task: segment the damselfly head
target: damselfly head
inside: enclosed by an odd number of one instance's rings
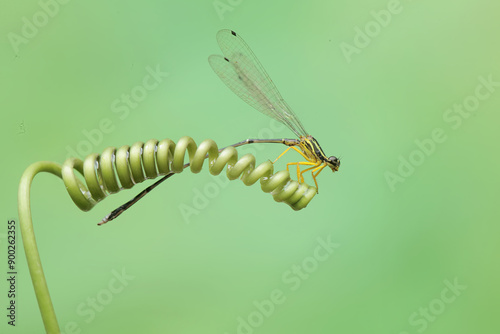
[[[329,166],[332,170],[333,172],[338,171],[340,165],[340,161],[337,157],[333,156],[330,156],[327,160],[328,167]]]

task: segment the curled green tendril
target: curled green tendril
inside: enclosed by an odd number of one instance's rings
[[[32,164],[24,172],[19,185],[18,200],[19,217],[23,241],[29,269],[46,332],[52,334],[60,333],[55,313],[48,289],[35,239],[30,208],[30,188],[35,175],[42,172],[47,172],[55,175],[62,179],[71,198],[81,210],[88,211],[109,195],[131,187],[143,181],[172,173],[181,173],[185,168],[185,156],[188,155],[190,168],[193,173],[200,173],[204,162],[208,158],[209,172],[213,175],[219,175],[227,165],[226,175],[231,181],[240,178],[245,185],[251,185],[260,180],[262,191],[272,194],[274,200],[288,204],[295,210],[299,210],[307,206],[317,192],[316,188],[290,179],[288,171],[279,171],[273,175],[273,162],[267,161],[257,166],[254,155],[248,154],[239,158],[236,149],[230,146],[220,151],[213,140],[205,140],[198,147],[191,137],[183,137],[176,143],[169,139],[158,141],[153,139],[145,143],[139,142],[130,146],[123,146],[118,149],[112,147],[104,150],[102,154],[91,154],[84,161],[74,158],[67,159],[62,165],[52,162],[43,161]],[[85,184],[75,175],[75,170],[84,176]]]

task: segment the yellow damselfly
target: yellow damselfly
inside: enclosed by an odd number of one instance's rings
[[[287,171],[291,165],[296,165],[298,182],[304,182],[303,173],[310,171],[317,189],[318,185],[316,178],[325,167],[330,167],[333,172],[338,171],[340,164],[340,160],[334,156],[327,157],[316,139],[307,133],[300,121],[281,95],[271,79],[259,61],[250,48],[238,34],[231,30],[220,30],[217,34],[217,40],[223,55],[213,55],[209,57],[209,62],[214,71],[227,86],[244,101],[255,109],[287,126],[299,139],[249,139],[233,145],[235,147],[252,143],[281,143],[289,146],[274,162],[291,149],[297,151],[307,161],[287,163]],[[300,166],[307,166],[301,171]]]

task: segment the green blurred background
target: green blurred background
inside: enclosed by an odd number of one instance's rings
[[[16,197],[19,178],[28,164],[41,160],[63,162],[71,150],[82,154],[150,139],[193,137],[197,142],[210,137],[221,146],[270,132],[275,138],[293,135],[250,108],[224,86],[208,65],[207,56],[220,52],[214,36],[219,29],[230,28],[240,33],[254,50],[284,96],[328,155],[342,156],[342,166],[337,174],[326,170],[319,176],[320,192],[305,210],[295,212],[261,191],[258,185],[246,187],[240,181],[226,182],[225,176],[212,177],[206,168],[198,175],[187,172],[175,176],[114,222],[101,228],[95,225],[102,217],[144,188],[145,184],[106,199],[90,212],[83,213],[74,206],[60,180],[46,173],[37,177],[32,188],[32,207],[39,248],[62,332],[68,333],[341,333],[346,334],[499,333],[498,203],[499,195],[498,157],[500,86],[483,87],[479,78],[500,82],[498,34],[500,3],[492,1],[270,1],[73,1],[63,4],[47,1],[3,2],[0,17],[1,105],[3,154],[1,203],[2,221],[17,217]],[[18,248],[18,315],[16,328],[6,325],[7,280],[1,279],[2,333],[41,333],[43,328],[22,249]],[[139,87],[152,68],[168,73],[143,99],[129,108],[119,99]],[[258,161],[274,159],[284,148],[270,146],[243,149],[256,154]],[[336,244],[333,253],[318,263],[319,238]],[[2,267],[6,274],[6,223],[0,231]],[[417,164],[401,179],[394,179],[403,160]],[[432,131],[441,131],[445,139],[431,145]],[[446,110],[465,102],[467,109],[462,114]],[[296,153],[289,153],[277,167],[298,159]],[[281,304],[264,302],[281,291]],[[197,212],[187,217],[181,211],[197,204]],[[424,143],[428,154],[422,153],[416,142]],[[98,128],[107,121],[106,134]],[[29,21],[41,26],[30,30]]]

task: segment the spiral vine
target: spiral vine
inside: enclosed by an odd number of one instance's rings
[[[212,175],[219,175],[227,165],[226,175],[231,181],[240,178],[245,185],[252,185],[260,180],[262,190],[267,193],[271,193],[275,201],[287,203],[295,210],[299,210],[305,207],[316,194],[316,188],[290,179],[289,172],[281,171],[273,175],[273,164],[269,160],[257,166],[254,155],[248,154],[238,159],[238,154],[235,148],[231,146],[219,150],[214,140],[205,140],[198,147],[191,137],[183,137],[176,143],[168,138],[161,141],[153,139],[144,143],[138,142],[130,146],[123,146],[118,149],[111,147],[104,150],[102,154],[92,154],[86,157],[84,161],[76,158],[67,159],[62,166],[62,178],[68,192],[75,204],[83,211],[88,211],[100,201],[110,194],[116,193],[123,189],[128,189],[146,180],[173,173],[181,173],[188,165],[193,173],[200,173],[205,159],[208,159],[209,171]],[[84,176],[85,184],[78,178],[75,171]],[[185,163],[186,154],[189,162]]]

